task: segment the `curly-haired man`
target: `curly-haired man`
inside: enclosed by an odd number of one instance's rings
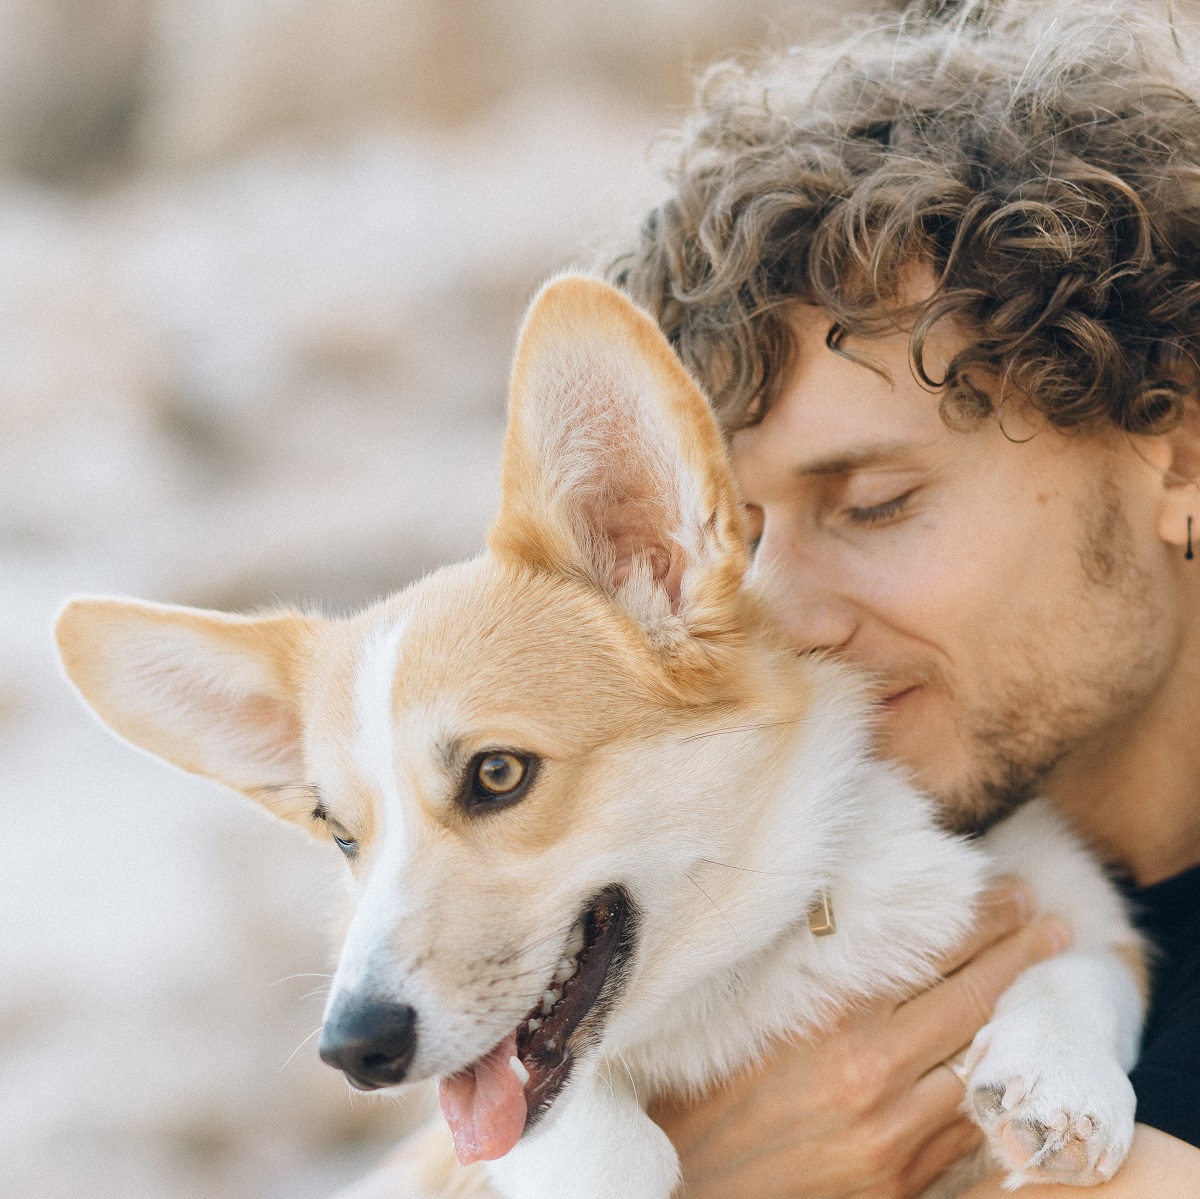
[[[1168,14],[1082,3],[979,3],[939,4],[865,30],[833,52],[711,72],[665,199],[645,220],[638,249],[613,266],[614,278],[655,314],[725,421],[758,544],[756,563],[776,572],[786,595],[784,618],[798,648],[824,648],[881,677],[880,750],[908,765],[960,830],[982,829],[1038,790],[1052,796],[1122,875],[1160,953],[1142,1058],[1134,1073],[1140,1127],[1125,1168],[1094,1193],[1111,1197],[1200,1195],[1200,332],[1200,79]],[[681,1151],[689,1198],[914,1195],[974,1143],[950,1061],[986,1020],[990,1003],[1027,963],[1064,947],[1054,922],[1027,923],[1018,887],[1008,889],[938,986],[908,1002],[853,1014],[823,1043],[783,1047],[758,1070],[696,1105],[660,1106],[656,1113]],[[1001,1194],[995,1179],[971,1195]]]

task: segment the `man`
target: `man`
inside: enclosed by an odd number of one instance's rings
[[[646,220],[639,249],[614,267],[614,278],[656,315],[725,422],[758,545],[755,566],[775,573],[784,618],[798,650],[824,649],[865,667],[881,678],[880,751],[903,762],[939,800],[950,826],[982,830],[1036,792],[1050,795],[1123,878],[1160,953],[1141,1061],[1133,1074],[1140,1124],[1127,1164],[1096,1198],[1200,1196],[1200,555],[1200,399],[1200,89],[1172,28],[1082,1],[1069,6],[958,4],[869,29],[816,65],[791,55],[752,71],[726,67],[709,76],[666,200]],[[915,1195],[975,1142],[951,1061],[987,1019],[994,1000],[1023,967],[1064,947],[1063,930],[1048,920],[1029,924],[1019,888],[1007,888],[985,912],[976,939],[946,966],[947,981],[908,1002],[850,1015],[827,1041],[781,1048],[762,1067],[699,1103],[656,1110],[681,1153],[689,1199]],[[995,1178],[970,1193],[974,1199],[1002,1194]]]

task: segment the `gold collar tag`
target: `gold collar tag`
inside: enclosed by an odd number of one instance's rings
[[[814,936],[827,936],[836,932],[836,925],[831,901],[827,892],[822,891],[810,906],[807,913],[808,926]]]

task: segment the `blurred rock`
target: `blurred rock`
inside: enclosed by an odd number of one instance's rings
[[[141,113],[143,74],[152,0],[0,0],[0,169],[51,181],[78,180],[113,167],[126,157]]]
[[[445,128],[474,118],[512,93],[543,81],[585,81],[645,103],[679,106],[690,98],[690,74],[718,55],[763,44],[766,39],[804,36],[836,14],[808,5],[785,8],[768,0],[654,0],[609,0],[604,4],[566,4],[543,0],[296,0],[285,5],[269,0],[158,0],[147,80],[148,96],[141,145],[148,162],[200,162],[237,151],[258,140],[301,130],[318,139],[362,121]]]
[[[867,1],[851,0],[836,10],[810,4],[782,6],[775,0],[612,0],[602,5],[556,3],[551,0],[150,0],[0,0],[0,170],[46,181],[96,182],[124,169],[204,164],[283,137],[301,136],[318,145],[365,124],[444,129],[472,120],[523,88],[565,80],[597,86],[631,101],[662,107],[686,104],[693,74],[716,56],[804,38]]]

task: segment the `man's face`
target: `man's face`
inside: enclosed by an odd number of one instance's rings
[[[781,396],[761,423],[734,435],[733,462],[759,539],[754,568],[772,573],[786,628],[798,649],[825,648],[872,672],[880,680],[880,749],[904,764],[943,802],[949,824],[964,831],[984,827],[1030,796],[1049,770],[1100,736],[1120,736],[1122,721],[1146,703],[1169,669],[1181,632],[1166,603],[1164,547],[1157,537],[1154,474],[1130,437],[1062,435],[1012,404],[967,431],[954,431],[939,416],[939,397],[920,387],[910,370],[907,334],[845,342],[847,351],[880,367],[886,377],[825,347],[829,316],[806,307],[797,312],[798,354]],[[942,344],[931,338],[927,360],[931,375],[956,347],[947,333]]]

